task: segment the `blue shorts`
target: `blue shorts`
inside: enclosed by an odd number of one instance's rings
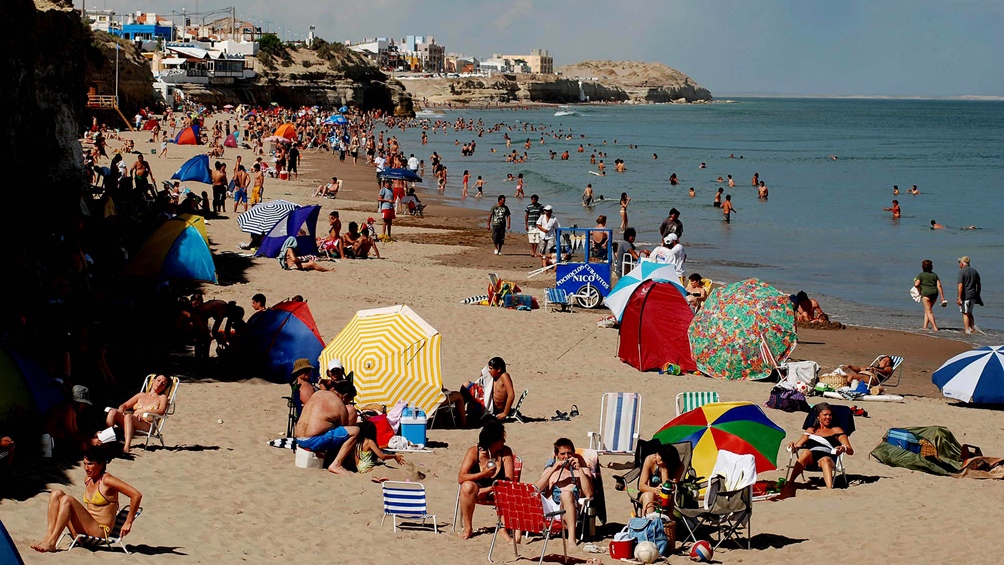
[[[298,446],[302,447],[311,451],[320,452],[332,450],[337,450],[349,438],[349,434],[344,427],[336,427],[320,435],[303,438],[296,438]]]
[[[243,188],[238,188],[234,190],[233,197],[235,203],[248,203],[248,197],[247,190]]]

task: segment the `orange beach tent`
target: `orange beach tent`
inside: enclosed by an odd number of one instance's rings
[[[297,138],[297,133],[295,127],[292,123],[284,123],[274,132],[274,136],[277,136],[285,138],[289,140],[293,140]]]

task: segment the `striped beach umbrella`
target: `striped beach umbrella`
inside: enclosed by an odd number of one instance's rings
[[[604,305],[608,307],[619,322],[622,320],[624,312],[629,301],[636,288],[644,281],[649,280],[672,283],[676,286],[682,295],[686,298],[686,290],[678,284],[679,278],[675,265],[658,263],[647,261],[642,261],[633,269],[621,277],[604,300]]]
[[[992,404],[1004,404],[1004,345],[986,346],[959,354],[945,362],[932,376],[933,383],[941,389],[944,396],[969,403]]]
[[[431,415],[442,400],[443,389],[440,348],[442,335],[405,304],[390,307],[358,311],[354,317],[324,349],[320,356],[321,367],[326,367],[330,359],[337,358],[342,362],[346,372],[354,372],[354,383],[357,390],[356,403],[362,405],[372,403],[392,405],[401,399]]]
[[[692,464],[699,477],[709,478],[721,449],[741,455],[750,454],[755,457],[757,474],[776,469],[778,452],[786,432],[771,421],[759,406],[751,402],[710,403],[680,415],[668,423],[652,437],[665,444],[689,441],[693,447]]]
[[[242,232],[258,235],[264,234],[272,229],[276,223],[287,216],[290,212],[299,207],[299,205],[285,200],[278,199],[257,204],[237,216],[237,223]]]

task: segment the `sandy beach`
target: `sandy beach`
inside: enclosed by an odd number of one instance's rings
[[[364,475],[342,476],[294,467],[292,451],[267,446],[285,432],[289,387],[258,380],[218,380],[211,365],[197,374],[183,375],[175,414],[164,429],[168,449],[137,450],[131,459],[115,459],[107,469],[142,490],[144,512],[126,541],[139,556],[81,550],[41,556],[28,547],[43,534],[48,493],[0,503],[0,515],[27,563],[128,562],[255,563],[325,561],[340,563],[392,562],[449,565],[483,562],[496,518],[489,507],[475,510],[476,537],[461,541],[451,532],[459,465],[465,449],[476,442],[477,430],[432,429],[427,433],[434,452],[406,455],[422,473],[440,533],[418,528],[394,534],[389,523],[382,525],[381,489],[370,477],[409,478],[395,463]],[[235,300],[249,311],[252,294],[265,293],[269,306],[298,293],[306,299],[326,343],[361,309],[405,303],[441,332],[444,384],[452,389],[475,377],[491,356],[504,357],[517,391],[530,390],[521,411],[539,422],[507,424],[508,444],[524,460],[523,481],[537,480],[557,437],[569,437],[580,447],[588,446],[587,433],[597,427],[601,394],[613,391],[640,391],[643,395],[642,437],[649,437],[673,417],[675,396],[680,391],[716,390],[724,400],[767,401],[770,384],[638,372],[616,358],[617,331],[595,325],[608,311],[576,309],[575,313],[525,312],[461,304],[462,298],[485,293],[488,273],[495,272],[540,298],[554,277],[526,278],[540,261],[530,257],[524,234],[510,234],[503,257],[493,255],[483,213],[444,206],[432,189],[418,193],[427,207],[424,218],[401,217],[394,225],[395,242],[378,244],[383,260],[329,262],[332,272],[282,271],[273,259],[249,259],[237,244],[247,240],[231,214],[205,222],[219,264],[242,264],[240,278],[220,268],[221,285],[204,287],[206,299]],[[960,442],[980,446],[987,455],[1004,455],[1004,421],[999,411],[960,407],[943,398],[929,377],[946,358],[971,348],[967,343],[889,330],[849,327],[844,330],[800,330],[794,358],[815,360],[826,372],[843,363],[866,364],[881,353],[905,356],[900,403],[861,403],[870,417],[858,418],[848,465],[851,483],[847,489],[804,488],[792,499],[754,504],[752,550],[716,551],[715,560],[725,563],[811,562],[825,555],[843,562],[940,563],[959,559],[959,541],[972,561],[988,561],[999,545],[996,537],[1004,511],[1004,495],[998,482],[939,477],[884,466],[867,456],[890,427],[937,425],[949,426]],[[268,180],[264,196],[322,206],[317,232],[325,231],[328,212],[339,209],[343,225],[375,216],[376,185],[372,166],[339,164],[335,155],[305,152],[297,181]],[[602,457],[608,524],[598,545],[604,547],[629,518],[630,503],[611,478],[630,458]],[[126,133],[147,156],[159,185],[201,147],[172,145],[165,159],[151,154],[146,132]],[[804,414],[765,410],[788,434],[785,444],[799,437]],[[334,174],[345,182],[337,200],[313,198],[315,188]],[[80,466],[69,471],[70,484],[49,484],[79,497],[84,485]],[[574,403],[581,415],[568,421],[550,421],[556,410],[567,411]],[[542,542],[535,538],[522,546],[523,557],[537,558]],[[580,548],[569,550],[578,563],[594,556],[613,564],[609,556],[588,554]],[[237,154],[253,163],[252,151],[228,149],[225,161],[231,166]],[[788,453],[778,454],[778,470],[761,478],[782,477]],[[511,201],[515,226],[522,227],[522,205]],[[499,545],[494,558],[512,560],[511,546]],[[688,561],[680,552],[668,558],[672,564]],[[552,543],[547,553],[560,555],[560,543]],[[147,372],[163,369],[155,359]]]

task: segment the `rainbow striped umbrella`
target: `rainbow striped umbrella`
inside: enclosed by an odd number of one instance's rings
[[[354,317],[324,349],[319,357],[322,368],[334,357],[341,361],[347,373],[352,371],[357,392],[356,402],[361,405],[375,403],[391,406],[401,399],[431,415],[443,399],[443,389],[440,348],[442,335],[405,304],[391,307],[358,311]]]
[[[774,470],[780,445],[786,435],[785,431],[771,421],[759,406],[751,402],[737,402],[710,403],[680,415],[668,423],[652,437],[665,444],[689,441],[694,448],[692,464],[699,477],[709,477],[714,467],[720,449],[742,455],[749,454],[755,456],[757,473]]]

